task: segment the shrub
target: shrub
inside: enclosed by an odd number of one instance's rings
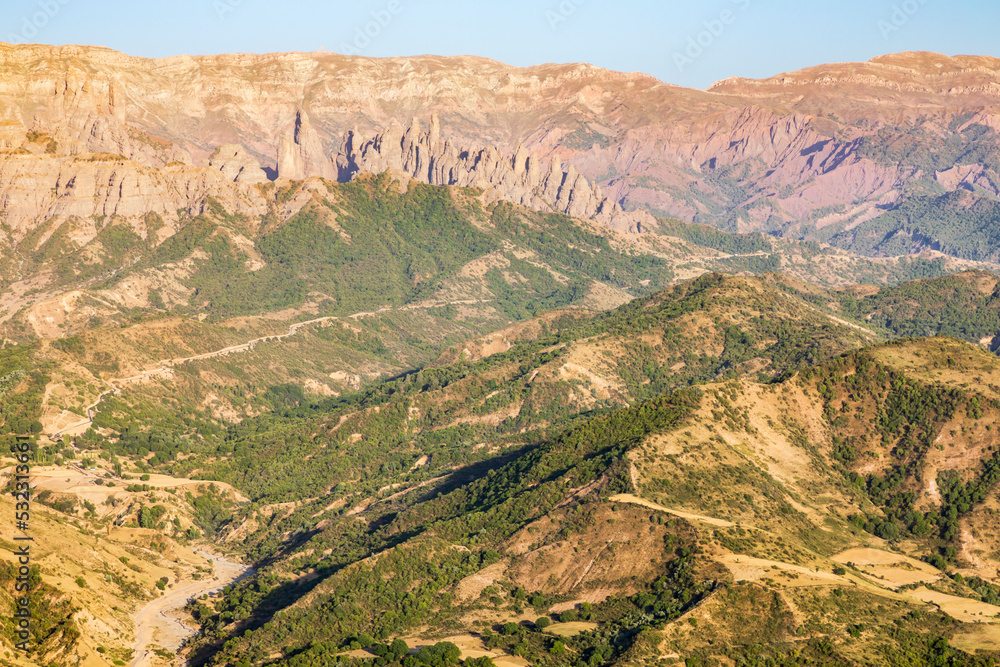
[[[503,624],[500,630],[502,634],[510,636],[511,635],[515,635],[521,633],[522,627],[518,623],[512,622],[508,622]]]

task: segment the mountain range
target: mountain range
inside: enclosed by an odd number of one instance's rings
[[[12,160],[0,176],[4,200],[33,218],[57,212],[72,172],[52,179],[53,197],[20,197],[17,174],[61,171],[67,157],[86,152],[125,156],[130,163],[79,180],[82,196],[98,195],[94,213],[133,215],[129,201],[151,197],[167,213],[195,206],[213,181],[183,165],[205,166],[220,146],[237,144],[273,178],[338,177],[337,156],[352,129],[370,134],[408,127],[415,116],[428,124],[436,113],[441,134],[457,148],[494,148],[511,159],[517,152],[570,165],[623,209],[713,224],[732,231],[756,231],[829,242],[867,254],[902,254],[932,248],[970,259],[994,259],[989,229],[1000,190],[998,159],[1000,60],[910,53],[881,57],[865,63],[821,66],[760,81],[728,79],[701,91],[671,86],[644,75],[611,72],[587,65],[549,65],[519,69],[484,59],[427,57],[376,60],[325,53],[178,57],[150,61],[95,47],[16,46],[0,47],[4,65],[3,144],[10,151],[50,157]],[[244,182],[261,181],[253,167]],[[6,223],[17,231],[25,223]]]
[[[1000,658],[1000,276],[1000,60],[913,53],[812,68],[763,80],[729,79],[700,91],[581,64],[517,68],[473,57],[368,58],[312,53],[141,59],[98,47],[0,46],[0,446],[27,436],[33,456],[31,648],[16,654],[15,624],[0,618],[3,664],[450,667],[992,665]],[[3,531],[0,605],[16,606],[15,545]]]

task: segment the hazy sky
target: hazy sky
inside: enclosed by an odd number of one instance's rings
[[[866,60],[882,53],[915,50],[1000,56],[1000,3],[995,0],[756,0],[509,0],[500,3],[469,0],[198,0],[3,0],[0,10],[0,41],[101,44],[135,55],[155,57],[180,54],[328,50],[378,56],[479,54],[516,65],[582,61],[617,70],[646,72],[668,82],[701,88],[732,75],[763,77],[823,62]]]

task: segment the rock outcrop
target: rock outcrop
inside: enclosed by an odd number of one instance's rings
[[[227,179],[237,183],[250,184],[268,183],[267,175],[256,160],[241,146],[237,144],[226,144],[218,148],[215,154],[210,158],[208,166],[221,172]]]
[[[179,209],[194,215],[202,212],[209,197],[221,203],[228,211],[249,216],[262,216],[268,209],[261,192],[250,184],[254,177],[248,175],[246,180],[231,175],[233,168],[197,167],[179,164],[153,169],[120,157],[106,154],[84,154],[69,156],[19,154],[6,156],[0,162],[0,209],[3,223],[17,242],[38,226],[56,218],[64,220],[73,217],[83,219],[119,217],[131,222],[139,230],[148,214],[157,214],[168,224],[177,220]],[[83,245],[88,238],[74,239]]]
[[[467,148],[457,146],[442,136],[439,118],[435,114],[427,131],[423,132],[416,118],[405,131],[395,122],[385,132],[367,140],[355,129],[346,134],[337,162],[339,180],[348,181],[363,173],[400,172],[421,182],[441,186],[477,187],[493,193],[496,197],[542,211],[556,211],[578,218],[592,220],[619,230],[637,233],[650,229],[657,224],[654,217],[643,211],[627,212],[604,195],[601,188],[593,185],[571,165],[565,171],[558,157],[545,163],[521,147],[512,155],[505,155],[497,147]]]
[[[328,53],[242,54],[144,59],[97,47],[0,44],[0,152],[60,156],[94,153],[118,155],[156,170],[170,164],[205,165],[218,146],[237,143],[270,172],[275,155],[282,178],[338,177],[337,165],[331,160],[345,133],[358,126],[357,146],[377,132],[384,136],[385,150],[369,151],[372,161],[402,162],[403,127],[412,116],[439,113],[454,147],[495,146],[510,168],[491,174],[488,164],[477,165],[473,174],[514,200],[537,195],[547,206],[580,215],[597,209],[604,197],[628,210],[646,210],[741,231],[759,230],[799,238],[830,238],[829,226],[852,227],[903,203],[914,191],[910,184],[934,180],[946,189],[960,189],[977,198],[995,196],[1000,145],[1000,59],[918,53],[889,55],[866,62],[823,65],[762,80],[728,79],[704,91],[672,86],[643,74],[614,72],[583,64],[552,64],[520,68],[476,57],[363,58]],[[559,159],[564,182],[571,164],[589,185],[552,181],[528,188],[529,154]],[[535,161],[536,177],[545,181],[552,164]],[[937,147],[957,148],[942,156]],[[525,160],[514,160],[522,146]],[[900,161],[896,147],[907,147]]]
[[[278,177],[296,180],[301,180],[311,176],[318,176],[332,180],[336,178],[336,171],[332,162],[326,155],[321,137],[312,126],[307,116],[302,110],[298,110],[294,122],[280,138],[277,161]]]

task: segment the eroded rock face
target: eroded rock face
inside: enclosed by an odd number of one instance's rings
[[[338,179],[348,181],[363,173],[401,172],[421,182],[442,186],[477,187],[493,193],[499,198],[542,211],[557,211],[577,218],[590,219],[622,231],[641,232],[655,225],[655,219],[646,212],[627,212],[605,196],[571,165],[565,170],[557,157],[545,164],[520,146],[513,155],[505,155],[497,147],[463,148],[442,137],[439,118],[434,116],[427,132],[423,131],[417,118],[405,131],[396,123],[385,132],[367,140],[355,129],[347,134],[337,159]]]
[[[300,109],[296,114],[294,122],[280,138],[277,160],[278,177],[299,180],[312,176],[317,176],[332,180],[336,178],[336,172],[333,163],[327,155],[321,137],[312,126],[306,114]]]
[[[259,190],[250,184],[257,177],[243,166],[236,172],[236,162],[201,168],[176,164],[156,170],[116,156],[89,153],[74,156],[42,155],[12,155],[0,160],[0,209],[3,213],[3,223],[11,230],[14,240],[18,241],[40,224],[50,219],[75,217],[86,219],[117,216],[133,222],[138,226],[148,213],[157,214],[168,223],[177,219],[179,209],[194,214],[201,213],[209,196],[233,212],[256,217],[267,212],[266,202]]]
[[[929,147],[979,126],[1000,134],[1000,59],[905,52],[866,62],[823,65],[762,80],[727,79],[705,91],[675,87],[643,74],[614,72],[583,64],[543,65],[523,69],[476,57],[362,58],[329,53],[245,54],[144,59],[97,47],[0,44],[0,151],[62,157],[87,153],[117,154],[146,167],[162,168],[171,163],[204,166],[218,146],[238,143],[258,164],[287,178],[338,177],[335,155],[345,132],[357,125],[364,137],[382,135],[384,145],[373,161],[401,162],[404,130],[412,116],[438,112],[454,148],[495,146],[512,164],[504,176],[479,166],[474,173],[511,199],[538,195],[547,205],[584,215],[606,197],[628,209],[644,209],[741,231],[760,230],[798,237],[841,223],[853,225],[877,216],[907,196],[906,183],[937,178],[938,185],[977,196],[996,191],[996,150],[960,153],[924,164],[896,160],[893,146]],[[548,176],[554,158],[566,177],[572,164],[590,186],[545,181],[539,194],[526,186]],[[533,177],[524,176],[530,155],[538,156]],[[424,154],[405,157],[429,171]],[[446,182],[439,159],[432,180]],[[520,146],[527,154],[515,161]]]
[[[209,168],[214,168],[220,171],[227,179],[237,183],[252,184],[268,183],[267,175],[256,160],[241,146],[237,144],[227,144],[219,147],[208,163]]]

